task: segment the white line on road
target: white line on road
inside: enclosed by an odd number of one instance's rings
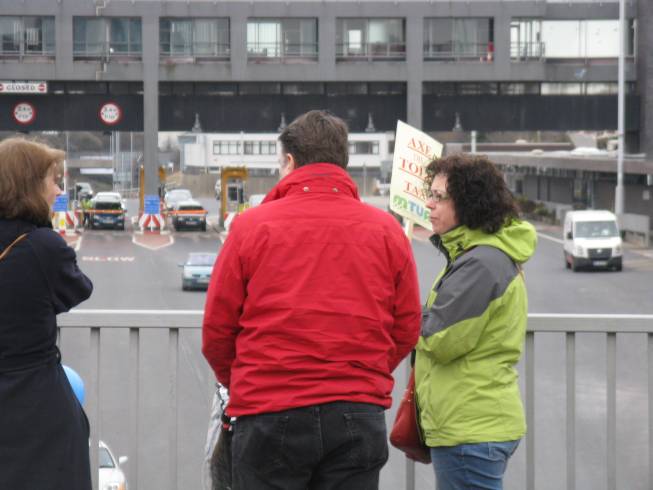
[[[544,234],[540,232],[536,233],[541,237],[548,240],[561,244],[564,244],[563,240],[553,237],[549,235]]]

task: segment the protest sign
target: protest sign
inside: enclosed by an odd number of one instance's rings
[[[425,182],[426,174],[425,169],[429,162],[441,156],[443,145],[432,138],[402,121],[398,121],[396,133],[392,174],[390,190],[390,209],[402,217],[430,230],[429,211],[426,207]]]

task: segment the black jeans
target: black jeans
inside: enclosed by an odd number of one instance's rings
[[[337,402],[293,409],[281,412],[239,417],[235,423],[232,450],[233,490],[266,490],[270,489],[287,490],[378,490],[379,473],[388,458],[388,449],[384,409],[379,406],[360,403]]]

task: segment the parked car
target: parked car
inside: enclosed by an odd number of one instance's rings
[[[591,268],[612,268],[618,271],[622,271],[622,258],[623,252],[622,241],[617,223],[616,216],[611,212],[603,210],[586,210],[582,211],[570,211],[566,213],[563,230],[563,243],[566,268],[570,268],[574,271],[584,267]]]
[[[172,223],[175,230],[179,230],[183,228],[194,227],[192,228],[199,227],[202,231],[206,231],[207,227],[207,212],[199,202],[194,200],[187,200],[176,203],[171,212],[172,218]]]
[[[182,269],[182,290],[197,289],[207,289],[217,254],[212,252],[195,252],[189,254],[185,262],[179,265]]]
[[[128,456],[120,456],[117,461],[109,447],[103,441],[99,441],[99,449],[98,451],[99,461],[98,465],[99,469],[99,488],[103,490],[127,490],[127,483],[125,475],[120,466],[127,462]]]
[[[174,189],[166,192],[164,199],[164,204],[167,210],[171,211],[178,202],[191,200],[193,199],[191,191],[187,189]]]
[[[88,210],[90,217],[88,221],[91,229],[103,227],[109,227],[124,230],[125,226],[126,208],[125,203],[119,192],[98,192],[90,202],[90,209]]]

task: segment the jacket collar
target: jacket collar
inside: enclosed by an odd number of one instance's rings
[[[358,190],[356,185],[347,172],[336,164],[326,163],[311,163],[294,170],[280,181],[266,196],[262,203],[274,201],[293,194],[310,192],[323,193],[337,193],[360,200]]]
[[[466,226],[461,225],[439,236],[434,234],[430,239],[433,244],[446,255],[449,261],[454,261],[464,252],[474,247],[482,245],[490,246],[501,250],[518,263],[524,263],[531,257],[535,250],[537,242],[537,235],[532,225],[528,222],[515,219],[503,226],[500,230],[493,234],[489,234],[477,229],[471,229]]]

